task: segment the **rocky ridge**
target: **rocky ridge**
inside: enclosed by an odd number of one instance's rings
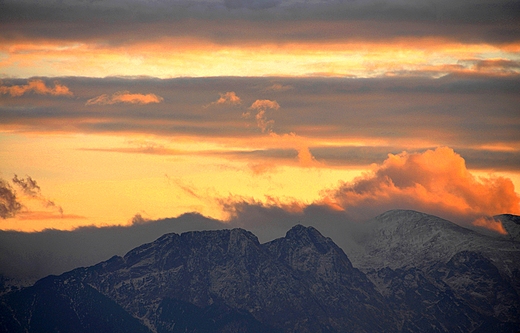
[[[286,236],[261,245],[251,232],[241,229],[166,234],[155,241],[135,248],[122,257],[117,256],[93,266],[76,269],[58,276],[49,276],[28,288],[6,294],[0,298],[0,332],[32,332],[45,331],[44,322],[54,323],[53,331],[82,331],[115,332],[113,324],[119,322],[120,331],[147,332],[452,332],[510,332],[520,330],[520,294],[517,281],[520,250],[514,240],[496,238],[479,234],[433,216],[411,211],[390,211],[369,222],[370,229],[359,241],[363,250],[347,254],[330,239],[323,236],[315,228],[298,225],[289,230]],[[56,322],[56,309],[68,315]]]

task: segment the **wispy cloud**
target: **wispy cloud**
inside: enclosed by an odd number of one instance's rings
[[[43,196],[41,192],[41,189],[37,183],[32,177],[28,176],[25,178],[20,178],[15,174],[11,181],[15,184],[18,188],[22,190],[22,192],[25,196],[29,198],[37,201],[41,204],[46,208],[50,208],[55,210],[59,213],[62,218],[63,216],[63,208],[55,203],[55,202]]]
[[[69,88],[63,85],[56,81],[54,83],[54,87],[52,88],[47,86],[45,82],[36,78],[35,80],[30,80],[24,85],[0,85],[0,94],[7,94],[13,97],[18,97],[31,92],[41,95],[64,96],[72,96],[73,94],[69,89]]]
[[[88,100],[85,105],[110,105],[123,103],[126,104],[146,104],[161,103],[164,99],[160,96],[158,96],[152,93],[146,94],[135,93],[131,93],[128,91],[119,91],[111,95],[103,94]]]
[[[197,199],[202,199],[201,195],[197,193],[197,188],[196,190],[194,186],[185,184],[179,179],[174,179],[169,176],[165,174],[166,179],[167,177],[168,183],[172,183],[178,187],[184,192],[189,195]]]
[[[501,221],[496,219],[492,217],[479,217],[473,221],[473,225],[479,227],[480,227],[491,230],[506,236],[507,232],[501,222]]]
[[[4,219],[14,217],[21,209],[23,205],[19,202],[15,192],[10,184],[4,180],[0,178],[0,218]]]
[[[36,181],[29,176],[28,176],[24,179],[25,178],[20,178],[15,174],[12,180],[14,184],[16,184],[23,192],[25,194],[31,197],[36,197],[41,195],[41,188],[38,186]]]
[[[4,219],[17,217],[22,220],[34,220],[54,218],[82,218],[75,215],[64,215],[62,207],[42,195],[40,187],[32,177],[20,178],[16,174],[11,180],[13,185],[21,191],[20,197],[17,192],[9,182],[0,178],[0,218]],[[28,208],[30,201],[35,201],[48,210],[42,211],[35,210]]]

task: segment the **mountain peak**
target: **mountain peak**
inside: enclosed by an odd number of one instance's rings
[[[317,229],[311,226],[307,227],[300,224],[298,224],[294,226],[289,230],[288,230],[286,234],[286,238],[293,238],[299,235],[304,235],[304,234],[308,235],[312,234],[320,237],[324,237]]]
[[[288,241],[293,242],[299,246],[311,246],[315,248],[319,253],[324,254],[330,251],[332,247],[332,241],[328,238],[322,235],[318,230],[313,227],[306,227],[302,225],[298,224],[290,229],[286,234],[285,239]]]
[[[503,240],[488,236],[463,227],[454,223],[436,216],[411,210],[391,210],[380,215],[365,224],[365,233],[363,237],[361,248],[348,253],[355,267],[362,269],[389,267],[393,269],[405,267],[422,267],[434,262],[446,263],[456,253],[462,248],[474,251],[480,251],[484,253],[503,253],[497,249],[505,249],[512,245]]]
[[[511,240],[516,242],[520,242],[520,216],[513,215],[509,214],[501,214],[503,215],[498,215],[493,217],[494,219],[499,220],[502,224],[503,228],[506,230],[507,234],[506,236]]]
[[[420,221],[418,220],[427,221],[425,220],[438,222],[441,221],[444,223],[455,224],[449,221],[448,221],[434,215],[428,214],[421,212],[413,210],[398,209],[394,209],[385,212],[375,217],[373,220],[380,222],[387,223],[391,221],[399,222],[404,221],[408,223],[411,221]]]
[[[259,244],[258,238],[251,232],[241,228],[235,228],[231,229],[226,229],[206,231],[194,231],[186,232],[181,234],[181,238],[185,240],[211,242],[211,241],[220,242],[220,241],[227,242],[250,242],[256,245],[260,245]]]
[[[287,232],[285,237],[274,240],[263,245],[272,255],[285,262],[293,269],[303,272],[314,272],[331,270],[338,270],[342,272],[348,271],[352,269],[352,264],[343,251],[329,238],[322,235],[317,229],[300,225],[296,225]]]

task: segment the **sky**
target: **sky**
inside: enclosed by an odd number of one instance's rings
[[[39,232],[49,229],[72,230],[82,227],[134,226],[193,213],[224,224],[238,220],[269,225],[272,212],[302,217],[315,211],[358,224],[391,209],[413,209],[445,218],[466,227],[483,227],[504,234],[500,222],[488,216],[520,213],[520,3],[513,1],[354,0],[350,1],[246,0],[168,1],[2,0],[0,8],[0,230]]]

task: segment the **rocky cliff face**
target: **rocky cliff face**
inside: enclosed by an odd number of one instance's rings
[[[113,325],[118,322],[119,331],[134,332],[433,332],[509,332],[520,329],[520,300],[518,287],[514,281],[518,268],[519,251],[512,239],[502,240],[478,234],[429,215],[406,211],[392,211],[374,220],[371,232],[364,235],[362,250],[348,256],[334,242],[311,227],[295,226],[282,238],[263,244],[251,233],[241,229],[167,234],[153,242],[139,246],[122,257],[117,256],[91,267],[77,269],[61,275],[47,277],[31,287],[4,295],[0,300],[0,331],[10,332],[75,331],[115,332]],[[63,315],[62,324],[54,319]]]
[[[315,229],[296,226],[288,232],[286,237],[266,244],[260,244],[254,235],[244,230],[240,229],[165,235],[154,242],[135,249],[122,258],[114,258],[108,262],[87,269],[74,271],[72,276],[77,276],[114,300],[130,313],[144,322],[153,330],[159,325],[157,311],[165,298],[180,300],[202,308],[217,304],[249,313],[256,319],[272,328],[288,332],[339,332],[348,327],[357,332],[392,331],[394,326],[392,312],[366,276],[353,267],[344,253],[331,240],[324,237]]]

